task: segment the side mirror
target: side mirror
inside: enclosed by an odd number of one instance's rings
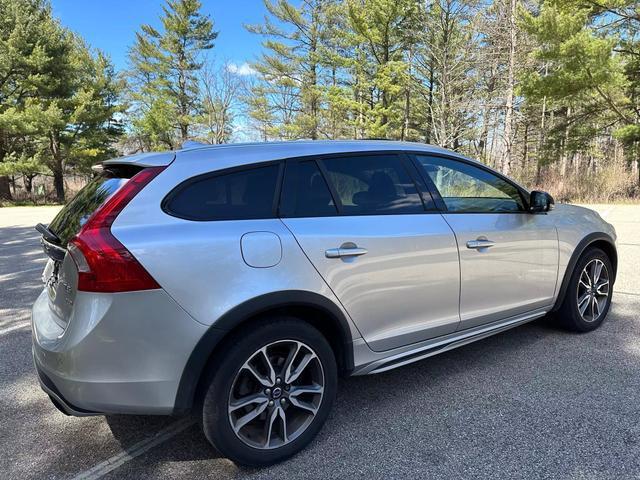
[[[530,193],[529,206],[529,212],[534,213],[547,212],[553,209],[554,204],[554,200],[552,196],[546,192],[542,191],[533,191]]]

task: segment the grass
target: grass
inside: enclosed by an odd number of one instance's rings
[[[56,206],[60,206],[63,204],[52,202],[35,202],[31,200],[14,200],[10,201],[4,200],[0,200],[0,208],[5,207],[27,207]]]

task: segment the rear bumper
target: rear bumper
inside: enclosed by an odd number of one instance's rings
[[[40,385],[43,391],[48,394],[54,406],[63,413],[70,416],[86,416],[99,415],[103,412],[95,412],[84,410],[69,403],[63,396],[52,381],[41,369],[35,359],[35,353],[34,356],[34,364]]]
[[[104,413],[141,414],[173,414],[180,380],[189,356],[207,328],[194,320],[162,290],[113,294],[97,294],[78,292],[73,305],[73,312],[65,329],[61,328],[49,306],[46,292],[42,293],[32,308],[33,353],[34,363],[43,389],[61,411],[67,414],[82,416]]]

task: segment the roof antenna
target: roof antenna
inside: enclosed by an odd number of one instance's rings
[[[181,146],[182,150],[194,148],[199,147],[207,146],[208,144],[201,142],[190,140],[186,140]]]

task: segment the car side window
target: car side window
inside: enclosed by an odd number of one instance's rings
[[[279,212],[281,217],[311,217],[335,215],[338,213],[329,189],[323,176],[315,161],[292,162],[287,165],[283,184]]]
[[[205,175],[192,179],[179,186],[167,198],[164,208],[171,215],[191,220],[207,221],[220,220],[256,219],[273,217],[273,205],[280,165],[275,164],[228,173]]]
[[[422,213],[424,209],[420,195],[413,180],[397,155],[390,154],[380,155],[364,155],[331,158],[320,160],[326,170],[327,178],[339,200],[342,215],[390,214],[399,214]]]
[[[416,158],[438,191],[449,212],[498,213],[506,213],[524,211],[525,207],[522,197],[519,191],[514,185],[484,169],[466,163],[444,158],[421,155],[416,155]]]

